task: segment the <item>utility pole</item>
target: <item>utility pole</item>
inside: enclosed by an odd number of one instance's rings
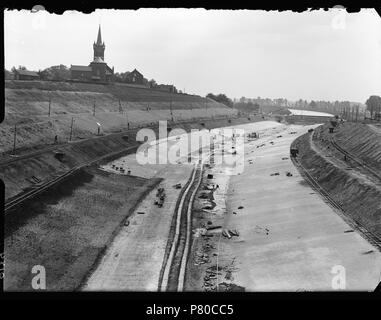
[[[356,105],[356,124],[358,121],[359,107],[359,106],[360,105]]]
[[[51,97],[49,94],[49,109],[48,114],[50,118],[51,115]]]
[[[171,120],[173,123],[173,117],[172,102],[172,96],[170,102],[170,108]]]
[[[95,101],[94,99],[93,110],[93,116],[95,116]]]
[[[15,126],[17,126],[15,123],[14,130],[14,139],[13,150],[13,154],[15,154],[16,146],[16,139],[17,131],[17,127]]]
[[[70,136],[69,141],[73,140],[72,139],[72,135],[73,129],[74,118],[72,117],[71,123]]]

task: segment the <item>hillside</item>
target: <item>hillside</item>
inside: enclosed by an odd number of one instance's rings
[[[5,80],[5,120],[0,127],[0,132],[2,136],[1,153],[13,149],[14,125],[17,123],[16,148],[24,148],[53,143],[56,134],[59,142],[68,141],[70,137],[71,125],[73,118],[73,140],[91,137],[97,133],[98,127],[97,122],[101,124],[101,133],[105,134],[139,126],[143,126],[161,120],[171,120],[175,121],[200,118],[223,117],[235,115],[237,111],[215,101],[198,96],[183,94],[177,94],[146,88],[140,88],[114,84],[107,85],[84,83],[54,82],[47,81],[21,81]]]

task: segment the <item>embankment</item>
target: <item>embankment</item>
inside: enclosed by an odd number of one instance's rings
[[[340,204],[343,209],[346,216],[355,221],[381,239],[381,195],[380,188],[376,185],[365,181],[355,176],[346,166],[334,164],[335,162],[329,160],[332,155],[326,155],[312,147],[311,133],[308,133],[294,140],[292,147],[299,148],[299,153],[298,157],[303,166],[328,193],[334,201]],[[371,139],[364,139],[362,149],[365,150],[369,145],[373,145],[374,141]],[[363,156],[373,158],[371,149],[367,152],[363,153]],[[357,143],[353,140],[352,147]]]
[[[20,159],[16,161],[9,162],[5,162],[0,165],[0,178],[5,182],[5,199],[8,200],[41,184],[50,181],[55,177],[64,173],[76,167],[98,159],[107,158],[111,155],[118,156],[134,151],[138,145],[136,138],[137,129],[122,132],[76,142],[63,144],[36,155],[31,158]],[[251,117],[249,121],[248,118],[241,118],[217,120],[208,119],[201,122],[196,121],[168,124],[172,129],[177,128],[181,128],[189,132],[192,129],[209,129],[231,125],[263,120],[261,117]],[[157,135],[158,137],[158,126],[152,126]]]
[[[33,291],[32,282],[33,277],[32,268],[37,265],[44,267],[46,274],[46,289],[50,291],[72,291],[77,289],[88,273],[95,265],[120,229],[126,222],[129,216],[147,193],[159,183],[159,179],[145,179],[132,176],[126,176],[105,172],[93,166],[79,171],[60,184],[27,203],[21,208],[6,217],[5,222],[5,237],[4,241],[5,267],[4,289],[8,291]]]
[[[16,148],[21,149],[46,144],[52,144],[56,135],[59,142],[65,142],[69,140],[71,133],[74,140],[91,137],[98,132],[98,122],[100,125],[100,131],[107,134],[123,129],[146,125],[162,120],[172,120],[176,121],[205,118],[233,116],[237,114],[236,110],[214,101],[200,96],[184,94],[177,94],[146,88],[139,88],[115,84],[104,85],[100,84],[56,82],[48,81],[20,81],[6,80],[5,85],[5,120],[0,127],[1,141],[0,152],[12,151],[14,138],[14,127],[16,123]]]

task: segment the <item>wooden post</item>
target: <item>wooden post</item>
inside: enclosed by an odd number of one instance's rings
[[[356,105],[356,124],[358,121],[359,107],[359,106],[360,105]]]
[[[95,101],[94,99],[93,112],[93,116],[95,116]]]
[[[72,139],[72,135],[73,129],[74,118],[72,116],[71,127],[70,132],[70,136],[69,141],[73,140]]]
[[[17,131],[17,127],[15,126],[17,126],[15,123],[14,132],[14,139],[13,150],[13,154],[15,154],[16,146],[16,139]]]
[[[50,118],[51,115],[51,96],[49,96],[49,109],[48,114]]]

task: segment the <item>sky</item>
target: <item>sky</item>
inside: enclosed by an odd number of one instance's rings
[[[56,65],[88,65],[93,57],[92,43],[96,40],[99,24],[101,24],[102,36],[106,46],[105,61],[118,72],[132,71],[135,67],[148,79],[155,79],[158,83],[173,84],[179,89],[191,94],[224,93],[231,98],[249,97],[286,98],[290,100],[346,100],[363,103],[371,95],[381,95],[381,17],[372,9],[364,9],[357,13],[349,13],[339,9],[312,11],[300,13],[271,11],[182,9],[141,9],[137,10],[97,10],[89,15],[74,11],[67,11],[62,15],[51,14],[44,11],[37,12],[12,10],[4,12],[5,34],[5,67],[9,70],[14,66],[22,65],[34,71]]]

